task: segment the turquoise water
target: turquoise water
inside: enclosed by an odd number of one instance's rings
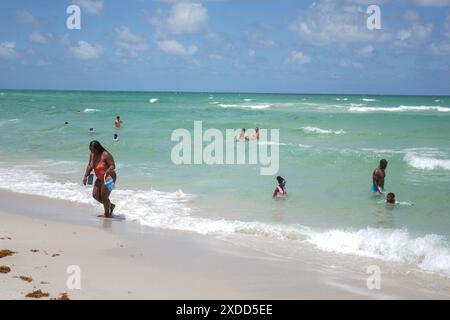
[[[125,92],[0,91],[0,187],[16,191],[90,203],[89,190],[80,185],[89,155],[88,144],[92,139],[99,140],[114,156],[118,169],[117,189],[111,197],[117,202],[119,213],[153,227],[177,229],[203,233],[231,234],[237,233],[286,241],[306,241],[326,251],[372,256],[387,260],[414,262],[419,269],[450,275],[450,256],[447,239],[450,235],[450,97],[414,96],[293,95],[259,94]],[[215,128],[220,130],[246,128],[280,129],[280,174],[287,179],[288,200],[275,202],[271,197],[275,185],[275,176],[260,176],[260,165],[174,165],[170,157],[172,148],[177,144],[170,139],[174,129],[183,128],[193,131],[194,120],[202,120],[204,129]],[[372,171],[383,157],[389,161],[385,191],[396,193],[399,204],[395,208],[385,206],[383,199],[372,195],[369,189]],[[117,131],[114,127],[114,119],[118,114],[123,120],[123,127]],[[121,141],[114,142],[112,136],[117,132]],[[96,130],[94,134],[87,133],[90,126]]]

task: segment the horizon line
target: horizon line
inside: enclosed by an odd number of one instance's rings
[[[14,88],[15,89],[0,88],[0,90],[5,91],[45,91],[68,92],[113,92],[150,93],[166,93],[189,94],[263,94],[286,95],[330,95],[336,96],[336,95],[359,96],[367,95],[370,96],[402,96],[419,97],[423,96],[430,97],[450,97],[450,94],[407,94],[385,93],[323,93],[315,92],[317,93],[283,92],[255,92],[241,91],[243,92],[235,91],[211,91],[179,90],[158,90],[154,91],[148,90],[127,90],[119,89],[121,90],[107,89],[44,89],[40,88],[36,89],[32,89]]]

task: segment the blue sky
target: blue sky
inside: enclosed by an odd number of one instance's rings
[[[315,1],[271,0],[160,0],[58,0],[3,0],[0,4],[0,88],[11,89],[133,90],[144,91],[211,91],[244,92],[345,93],[450,95],[450,0],[319,0]],[[370,30],[365,26],[368,15],[366,11],[369,4],[377,4],[381,7],[382,30]],[[81,30],[68,30],[66,9],[71,3],[81,7]]]

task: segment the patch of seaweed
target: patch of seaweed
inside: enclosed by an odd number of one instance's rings
[[[0,273],[5,274],[9,273],[11,271],[10,267],[6,266],[0,266]]]
[[[46,292],[42,292],[39,288],[39,290],[37,290],[27,294],[25,297],[30,298],[37,298],[37,299],[45,297],[49,297],[50,295],[50,294]]]
[[[0,258],[5,258],[3,257],[11,256],[17,252],[10,251],[12,250],[4,249],[2,250],[0,250]]]

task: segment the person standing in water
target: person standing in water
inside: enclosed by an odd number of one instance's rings
[[[105,179],[111,177],[115,183],[117,176],[115,170],[115,163],[111,154],[97,141],[92,141],[89,146],[90,152],[89,162],[84,175],[83,184],[86,185],[87,178],[93,169],[97,178],[95,182],[92,195],[94,199],[103,204],[104,208],[104,216],[111,219],[116,204],[111,203],[109,197],[111,192],[105,184]]]
[[[286,181],[283,177],[279,176],[275,179],[277,179],[278,184],[274,191],[273,196],[273,198],[283,198],[288,195],[287,194],[286,185]]]
[[[378,193],[382,195],[384,191],[386,172],[385,172],[388,165],[388,161],[384,159],[383,158],[380,162],[379,167],[374,170],[373,175],[373,179],[371,188],[374,193]]]
[[[118,129],[120,128],[123,122],[120,118],[120,116],[117,116],[115,122],[115,128]]]
[[[255,132],[253,138],[253,139],[259,142],[260,138],[259,128],[257,127],[255,128]]]

